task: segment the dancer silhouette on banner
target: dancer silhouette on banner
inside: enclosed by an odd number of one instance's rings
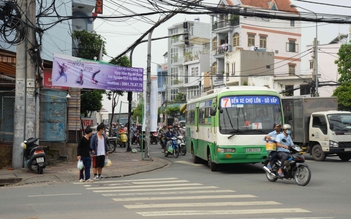
[[[65,79],[65,82],[67,82],[67,76],[66,72],[68,68],[68,67],[64,62],[61,66],[60,63],[57,62],[57,64],[58,64],[60,68],[59,75],[55,81],[57,81],[62,77],[66,78]]]
[[[95,78],[98,73],[100,73],[101,70],[99,68],[99,70],[94,73],[93,72],[92,79],[93,84],[97,84],[98,82]]]
[[[83,85],[84,81],[83,80],[83,72],[85,71],[81,70],[80,73],[80,74],[76,82],[77,83],[81,85]]]

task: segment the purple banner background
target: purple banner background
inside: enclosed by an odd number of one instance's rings
[[[85,88],[107,90],[115,90],[137,92],[143,92],[143,68],[134,68],[118,66],[114,66],[91,61],[91,62],[82,60],[78,58],[72,57],[73,60],[56,57],[54,57],[52,75],[52,86],[62,86],[80,88]]]

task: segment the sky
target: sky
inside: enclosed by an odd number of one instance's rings
[[[94,22],[94,30],[105,39],[107,55],[104,60],[109,61],[111,57],[115,57],[123,52],[130,46],[144,33],[152,26],[154,22],[161,18],[163,15],[148,16],[143,19],[139,17],[124,19],[111,19],[107,20],[97,19]],[[345,15],[351,15],[351,0],[292,0],[291,2],[296,5],[302,7],[319,14],[319,13]],[[135,5],[139,2],[147,2],[147,0],[132,1],[122,0],[120,1],[104,0],[103,16],[120,16],[123,14],[131,14],[134,12],[146,12],[150,10]],[[349,24],[331,24],[319,23],[317,27],[318,31],[318,40],[320,44],[327,44],[340,34],[345,34],[349,33]],[[193,20],[200,17],[200,22],[210,22],[210,15],[190,15],[178,14],[155,29],[152,34],[152,38],[164,37],[168,35],[168,27],[186,20]],[[167,39],[153,41],[151,45],[151,72],[156,72],[156,65],[164,63],[163,55],[167,52]],[[301,31],[302,35],[301,46],[301,52],[306,50],[306,45],[311,45],[316,34],[316,25],[312,22],[303,22]],[[144,68],[146,73],[147,59],[147,43],[141,43],[135,49],[133,53],[133,67]],[[217,5],[219,1],[215,0],[203,0],[203,3],[213,6]],[[111,107],[110,101],[104,100],[103,107],[110,111]],[[302,65],[301,73],[308,70],[308,63]],[[127,111],[127,104],[122,103],[122,111]],[[340,7],[324,5],[323,4],[327,4],[340,5],[345,7]],[[298,7],[298,11],[309,13]],[[314,17],[314,13],[310,13],[309,17]],[[128,101],[123,97],[121,101]],[[119,109],[119,105],[116,107]]]

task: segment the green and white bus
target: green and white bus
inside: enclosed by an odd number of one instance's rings
[[[215,171],[220,164],[246,163],[256,163],[263,162],[267,155],[264,138],[266,134],[272,131],[275,123],[283,123],[283,115],[280,94],[275,90],[264,87],[242,86],[235,86],[233,87],[226,87],[207,95],[188,101],[186,108],[186,144],[187,150],[191,152],[194,163],[199,163],[202,159],[207,161],[211,171]]]

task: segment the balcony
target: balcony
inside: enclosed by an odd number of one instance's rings
[[[232,31],[234,28],[234,27],[239,25],[240,23],[240,22],[239,18],[235,19],[228,19],[216,21],[214,23],[212,26],[212,31],[215,31],[216,33]]]
[[[216,48],[215,55],[213,55],[217,58],[224,57],[224,54],[228,52],[232,52],[232,45],[227,44],[224,44],[220,45],[220,46]]]

